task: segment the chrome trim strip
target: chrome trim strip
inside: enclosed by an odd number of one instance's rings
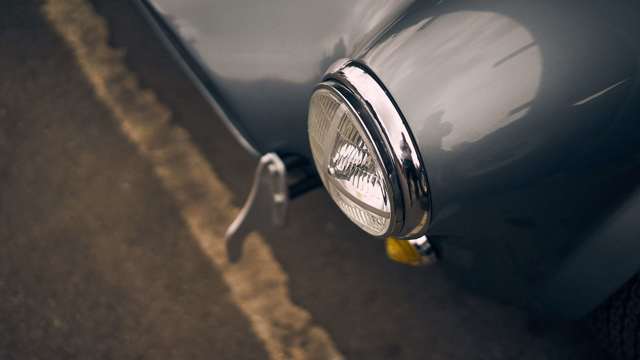
[[[372,137],[381,155],[394,192],[394,208],[400,216],[396,216],[388,235],[393,235],[399,238],[418,238],[426,233],[431,217],[431,195],[425,167],[415,141],[403,116],[398,107],[382,84],[366,66],[347,59],[341,59],[332,65],[325,75],[324,80],[320,85],[334,88],[344,95],[345,90],[351,94],[345,96],[361,116],[363,124]]]

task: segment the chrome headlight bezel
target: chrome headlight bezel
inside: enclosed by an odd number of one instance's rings
[[[425,234],[431,217],[431,196],[425,167],[415,141],[396,103],[381,83],[366,66],[344,58],[332,65],[314,91],[321,89],[328,90],[340,97],[357,114],[356,118],[368,137],[381,161],[382,167],[391,190],[391,212],[389,228],[382,234],[375,234],[380,237],[394,236],[401,238],[415,238]]]

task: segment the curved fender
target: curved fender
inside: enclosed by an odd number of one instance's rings
[[[433,216],[429,234],[453,274],[472,286],[509,300],[544,309],[545,300],[533,300],[531,292],[553,282],[556,289],[575,281],[573,277],[588,274],[566,270],[568,259],[574,259],[599,233],[608,236],[606,231],[618,210],[640,182],[640,137],[638,81],[638,28],[631,19],[638,6],[580,1],[528,1],[455,2],[441,1],[439,6],[415,4],[407,10],[406,15],[356,59],[378,76],[398,105],[412,129],[426,165],[433,196]],[[635,255],[600,260],[607,262],[626,262],[615,275],[603,275],[581,282],[581,294],[606,281],[607,290],[618,286],[639,268]],[[581,309],[585,311],[604,299],[601,292]],[[639,222],[624,229],[640,237]],[[623,256],[624,252],[604,252],[610,256]]]
[[[364,48],[406,10],[413,0],[349,0],[273,0],[269,1],[249,0],[138,0],[152,5],[153,11],[170,32],[203,74],[201,81],[205,83],[202,90],[215,107],[261,154],[272,151],[310,155],[307,134],[307,110],[309,97],[314,87],[330,64]]]

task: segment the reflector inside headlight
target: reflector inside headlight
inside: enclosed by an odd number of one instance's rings
[[[329,88],[321,87],[316,90],[311,98],[309,112],[309,135],[312,153],[321,178],[330,195],[344,213],[355,223],[370,234],[378,236],[385,234],[390,229],[392,213],[392,192],[379,153],[356,112],[340,94]]]

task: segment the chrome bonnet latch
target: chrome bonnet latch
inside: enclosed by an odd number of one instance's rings
[[[280,227],[285,224],[288,205],[290,200],[319,186],[320,182],[312,168],[301,157],[289,156],[283,160],[277,153],[267,153],[260,158],[255,173],[253,184],[248,197],[240,212],[228,228],[225,237],[228,258],[232,262],[238,261],[242,256],[244,244],[248,235],[253,231],[266,230],[276,227]]]
[[[288,203],[288,191],[286,181],[286,167],[278,155],[274,153],[268,153],[261,157],[256,170],[252,187],[249,196],[240,212],[227,230],[225,237],[228,257],[230,261],[235,262],[241,257],[244,243],[248,235],[254,230],[280,226],[284,225]]]

